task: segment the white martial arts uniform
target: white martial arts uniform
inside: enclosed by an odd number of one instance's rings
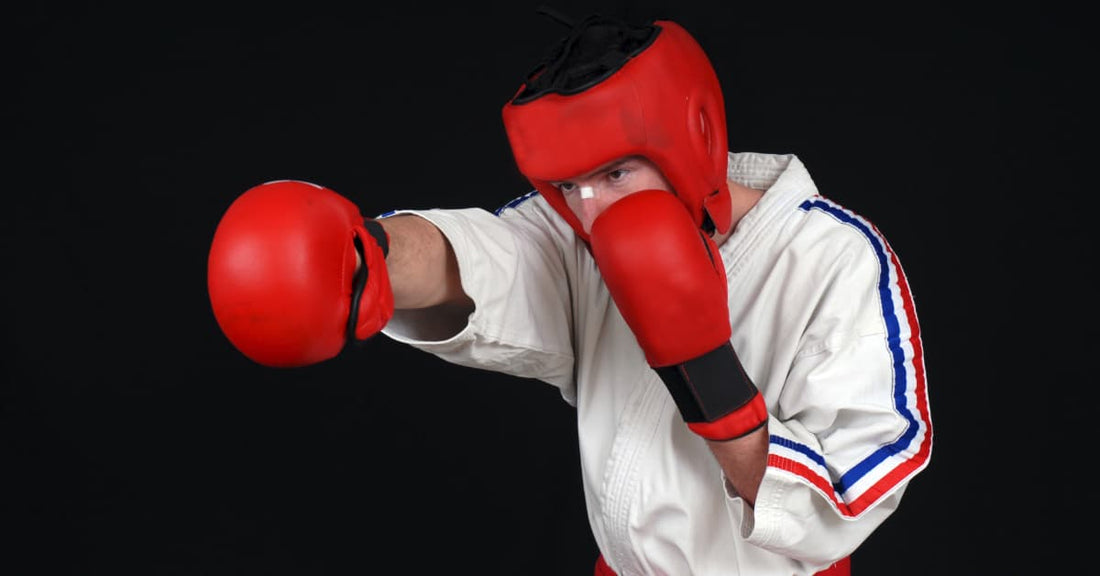
[[[565,400],[576,407],[583,481],[591,529],[605,560],[620,575],[808,575],[853,552],[897,507],[907,484],[929,461],[932,437],[918,322],[906,280],[896,255],[874,225],[822,196],[797,156],[730,153],[729,178],[766,192],[720,248],[727,274],[732,344],[768,405],[770,440],[768,466],[753,509],[732,491],[704,440],[691,432],[616,308],[586,247],[538,193],[531,193],[492,213],[479,209],[415,211],[443,231],[456,252],[463,287],[477,306],[462,332],[440,341],[430,320],[398,311],[383,333],[454,363],[543,380],[559,388]]]

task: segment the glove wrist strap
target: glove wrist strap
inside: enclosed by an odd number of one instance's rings
[[[351,306],[349,316],[346,324],[345,349],[349,343],[357,341],[356,330],[359,318],[359,311],[363,293],[366,287],[370,271],[367,264],[368,260],[365,253],[366,248],[362,240],[357,235],[353,240],[354,246],[360,257],[362,264],[357,271],[353,279]],[[364,218],[364,227],[380,248],[384,259],[388,254],[388,236],[383,227],[377,220],[370,218]]]
[[[744,370],[731,344],[727,342],[707,353],[683,363],[655,369],[670,392],[684,420],[694,432],[711,440],[727,440],[742,436],[760,427],[767,419],[766,407],[761,395]]]
[[[388,256],[388,236],[383,227],[376,219],[370,218],[364,218],[364,227],[373,238],[381,249],[384,256]]]

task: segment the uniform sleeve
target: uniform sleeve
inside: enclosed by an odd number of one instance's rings
[[[810,563],[828,563],[851,554],[898,506],[908,482],[928,465],[932,436],[919,327],[908,285],[898,259],[874,227],[845,211],[826,214],[847,226],[845,241],[836,246],[836,258],[816,272],[821,289],[799,341],[798,352],[777,398],[770,399],[768,466],[753,509],[736,497],[728,501],[730,512],[740,525],[742,536],[757,546]]]
[[[575,400],[575,387],[573,383],[572,320],[567,278],[561,243],[571,240],[554,237],[560,230],[539,220],[547,217],[534,205],[510,209],[502,216],[480,209],[404,211],[430,220],[447,238],[455,251],[463,287],[474,302],[475,308],[464,328],[453,336],[437,340],[430,316],[398,310],[383,332],[390,338],[413,346],[456,364],[545,381],[561,389],[564,398],[572,404]]]

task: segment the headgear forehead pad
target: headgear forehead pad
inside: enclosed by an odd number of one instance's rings
[[[635,26],[597,16],[585,19],[566,36],[534,70],[503,109],[504,125],[519,170],[586,241],[588,236],[553,182],[581,175],[624,156],[644,156],[660,169],[699,227],[726,232],[730,225],[730,209],[726,175],[728,149],[723,98],[716,74],[701,47],[678,23],[658,20],[649,25]]]

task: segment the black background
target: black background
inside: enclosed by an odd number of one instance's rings
[[[218,218],[240,192],[263,181],[293,177],[324,184],[356,201],[366,215],[396,208],[495,207],[529,190],[511,162],[499,109],[562,27],[535,12],[536,2],[404,3],[352,8],[324,2],[9,6],[3,38],[7,181],[2,222],[5,268],[3,381],[0,428],[3,538],[0,571],[6,574],[358,574],[379,572],[562,575],[590,574],[595,554],[580,488],[572,409],[546,384],[464,369],[378,336],[353,353],[311,368],[283,371],[260,368],[237,353],[219,332],[206,299],[205,258]],[[903,261],[921,318],[935,437],[931,466],[912,482],[902,506],[854,556],[854,574],[1026,574],[1082,566],[1090,551],[1098,497],[1087,472],[1097,378],[1084,365],[1095,344],[1090,252],[1085,249],[1093,218],[1086,123],[1096,100],[1087,91],[1095,70],[1087,18],[1051,3],[988,11],[931,4],[837,9],[830,3],[562,2],[553,5],[574,17],[596,11],[637,21],[669,17],[688,27],[710,53],[726,90],[731,150],[798,154],[824,193],[874,221]]]

